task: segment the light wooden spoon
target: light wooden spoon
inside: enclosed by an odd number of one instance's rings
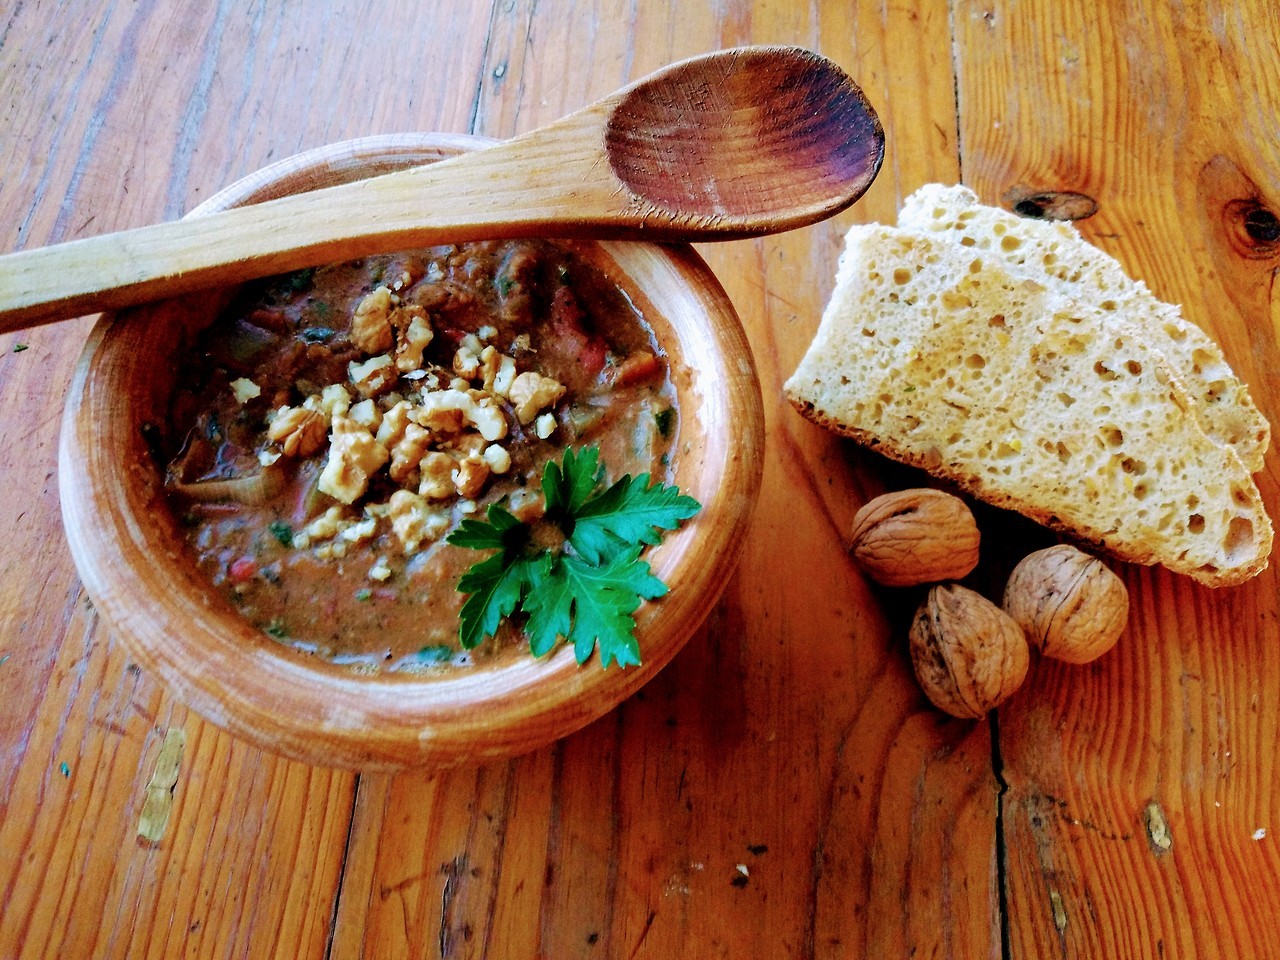
[[[883,158],[884,138],[879,120],[857,85],[829,60],[803,48],[763,46],[725,50],[673,64],[553,124],[500,144],[450,160],[202,217],[141,228],[0,256],[0,332],[358,256],[443,242],[538,235],[697,241],[744,238],[800,227],[833,215],[858,199],[874,180]]]

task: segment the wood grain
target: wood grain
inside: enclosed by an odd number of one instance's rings
[[[897,198],[878,182],[864,201],[838,222],[764,241],[700,249],[726,284],[757,353],[773,445],[747,556],[712,621],[667,670],[617,712],[547,751],[518,762],[516,772],[453,774],[444,783],[405,775],[394,780],[380,836],[354,847],[356,861],[376,863],[370,912],[364,919],[364,955],[484,956],[489,955],[678,957],[780,955],[892,954],[946,944],[960,956],[997,955],[999,948],[994,842],[996,793],[985,726],[949,724],[924,707],[902,650],[889,644],[890,624],[844,557],[841,536],[856,507],[858,476],[838,445],[794,420],[780,401],[780,385],[803,350],[829,289],[843,228],[876,200],[892,215]],[[909,7],[886,18],[868,11],[861,19],[773,23],[765,10],[747,33],[741,24],[719,24],[714,41],[725,45],[790,36],[825,49],[856,77],[878,77],[900,70],[900,45],[928,48],[932,64],[949,67],[947,18]],[[894,109],[867,89],[888,130],[925,126],[931,139],[955,142],[951,80],[930,75],[934,113]],[[955,157],[933,162],[909,149],[895,155],[891,131],[885,169],[895,162],[908,181],[955,177]],[[504,891],[511,890],[542,919],[507,927]],[[474,841],[477,823],[503,834],[499,851]],[[541,786],[513,807],[507,778]],[[686,53],[676,42],[668,52],[646,53],[654,63]],[[475,850],[487,851],[458,871],[458,857]],[[412,820],[395,817],[399,808],[420,811]]]
[[[282,762],[223,736],[168,701],[104,632],[78,591],[61,530],[55,480],[58,412],[88,326],[78,323],[0,338],[0,466],[15,492],[0,503],[8,548],[0,560],[0,956],[323,956],[328,949],[355,789],[354,776]],[[104,2],[54,14],[34,4],[14,4],[0,13],[0,124],[5,171],[0,193],[5,249],[70,239],[84,230],[113,230],[179,215],[203,194],[297,146],[380,129],[399,130],[415,91],[383,84],[343,93],[355,99],[376,90],[381,100],[335,112],[335,89],[347,89],[333,65],[354,60],[355,36],[325,40],[305,11],[262,11],[246,20],[204,4],[128,6]],[[136,843],[138,811],[167,727],[186,730],[186,746],[165,838],[154,848]],[[457,20],[458,32],[440,33],[442,70],[466,60],[485,40]],[[289,85],[253,83],[269,65],[283,76],[301,64],[303,74]],[[405,27],[425,31],[434,19],[415,6],[401,13]],[[266,134],[266,143],[228,146],[224,138],[233,129],[237,137]],[[323,49],[325,70],[309,56],[283,56]],[[299,111],[309,97],[322,107]],[[340,21],[357,11],[331,10]]]
[[[925,181],[966,182],[993,203],[1015,188],[1081,191],[1100,203],[1082,231],[1214,334],[1268,416],[1280,414],[1280,254],[1265,214],[1280,213],[1280,70],[1274,55],[1280,12],[1264,0],[1188,4],[1062,1],[835,3],[501,0],[477,4],[355,0],[250,5],[87,0],[70,8],[25,0],[0,8],[0,247],[6,251],[175,218],[232,180],[298,150],[358,135],[418,129],[507,137],[548,122],[674,59],[738,43],[800,43],[830,56],[862,84],[887,129],[886,165],[866,198],[835,220],[779,237],[702,248],[741,315],[758,364],[769,432],[764,481],[743,564],[705,628],[663,672],[621,707],[567,740],[520,759],[446,774],[354,777],[277,760],[216,732],[137,673],[82,598],[60,530],[55,457],[59,411],[87,324],[0,336],[0,524],[10,548],[0,553],[0,956],[579,957],[1273,957],[1280,910],[1280,792],[1276,575],[1215,593],[1156,570],[1121,569],[1134,604],[1119,647],[1093,667],[1034,664],[1029,683],[991,725],[954,722],[931,711],[915,689],[901,641],[914,596],[870,587],[849,565],[841,541],[859,503],[918,478],[800,422],[779,396],[830,291],[843,229],[856,220],[893,221],[900,198]],[[186,733],[170,818],[159,846],[137,845],[137,815],[168,729]],[[1048,539],[1033,525],[983,510],[984,548],[976,584],[994,594],[1016,555]],[[1258,478],[1268,504],[1280,503],[1274,453]]]
[[[1087,669],[1039,663],[1030,688],[999,718],[1011,957],[1270,956],[1280,912],[1280,859],[1271,833],[1280,816],[1274,699],[1280,668],[1275,642],[1279,617],[1275,565],[1246,586],[1214,593],[1157,570],[1123,569],[1134,602],[1129,627],[1115,652]],[[1242,221],[1249,210],[1280,210],[1280,150],[1259,105],[1280,88],[1280,70],[1267,50],[1276,25],[1275,9],[1216,3],[1179,9],[1146,2],[1103,17],[1064,5],[1013,8],[956,17],[958,56],[963,64],[959,94],[964,178],[990,202],[1016,187],[1081,191],[1099,202],[1099,214],[1079,224],[1083,232],[1214,336],[1269,418],[1277,416],[1275,275],[1280,256],[1249,235]],[[1258,479],[1266,502],[1276,504],[1274,450]]]

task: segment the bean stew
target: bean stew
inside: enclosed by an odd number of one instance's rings
[[[610,478],[645,473],[669,483],[678,412],[666,357],[632,298],[574,244],[523,240],[463,244],[371,257],[273,278],[246,286],[201,336],[179,370],[164,450],[168,495],[199,567],[243,615],[281,643],[362,671],[426,671],[459,666],[511,646],[511,627],[473,651],[458,646],[459,577],[477,556],[444,541],[457,524],[498,501],[522,520],[541,513],[541,472],[569,446],[598,445]]]

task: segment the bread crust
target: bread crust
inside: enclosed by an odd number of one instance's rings
[[[872,432],[849,426],[823,414],[811,403],[796,396],[788,395],[789,402],[803,417],[829,432],[845,437],[866,448],[902,464],[916,468],[991,506],[1015,512],[1049,529],[1080,546],[1125,562],[1149,566],[1161,563],[1154,550],[1141,548],[1063,519],[1058,513],[1000,491],[990,489],[974,474],[931,461]],[[1241,584],[1263,572],[1268,565],[1269,549],[1246,564],[1234,568],[1192,569],[1169,568],[1207,586],[1216,588]]]
[[[1141,326],[1091,309],[936,236],[876,225],[851,229],[831,301],[805,357],[784,388],[787,398],[806,419],[905,464],[919,468],[984,502],[1018,512],[1096,551],[1136,564],[1159,564],[1213,587],[1242,583],[1265,569],[1272,542],[1271,524],[1249,471],[1233,448],[1207,437],[1193,413],[1196,405],[1163,355],[1143,338]]]

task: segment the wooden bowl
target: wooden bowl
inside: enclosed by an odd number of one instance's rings
[[[177,356],[224,298],[213,292],[101,318],[83,351],[65,409],[60,449],[60,491],[66,532],[77,567],[96,609],[141,665],[205,718],[262,747],[313,764],[369,769],[454,765],[518,755],[573,732],[616,706],[670,661],[708,615],[737,560],[758,492],[764,443],[762,405],[751,352],[731,304],[704,262],[687,246],[600,242],[599,254],[633,292],[669,357],[682,413],[675,483],[703,504],[702,512],[648,553],[654,572],[671,588],[667,596],[636,611],[642,667],[602,669],[595,656],[581,667],[564,644],[546,657],[511,656],[439,673],[362,675],[280,645],[244,620],[195,567],[167,503],[161,466],[148,448],[148,426],[165,418]],[[192,212],[192,216],[443,158],[487,143],[473,138],[437,135],[399,135],[364,139],[317,149],[271,166],[224,190]]]

